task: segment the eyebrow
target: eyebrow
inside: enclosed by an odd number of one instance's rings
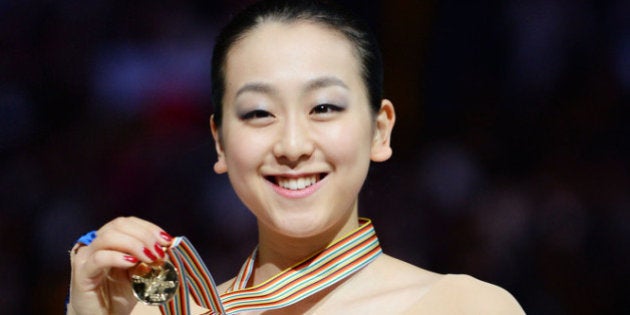
[[[265,83],[259,82],[255,82],[251,83],[248,83],[237,90],[235,97],[236,97],[247,92],[253,92],[265,94],[277,94],[278,90],[274,88],[270,85]]]
[[[348,86],[340,79],[336,77],[332,76],[326,76],[322,77],[319,77],[308,81],[304,90],[309,91],[332,86],[338,86],[348,90]],[[248,83],[237,90],[235,97],[236,97],[247,92],[251,92],[274,95],[279,93],[278,89],[269,84],[261,82],[251,82],[253,83]]]
[[[337,86],[341,87],[345,89],[349,89],[347,85],[340,79],[336,77],[332,76],[324,76],[326,77],[322,77],[311,80],[307,83],[306,90],[309,91],[321,88],[323,88],[331,86]]]

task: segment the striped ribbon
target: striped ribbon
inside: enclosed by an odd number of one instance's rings
[[[161,314],[176,315],[190,315],[190,302],[189,295],[199,305],[211,310],[216,314],[227,314],[224,309],[217,291],[215,282],[200,256],[190,241],[185,237],[178,237],[174,239],[172,246],[168,249],[167,253],[171,261],[178,271],[179,283],[179,287],[175,296],[167,303],[160,306]]]
[[[367,265],[382,253],[374,228],[369,219],[361,218],[359,228],[333,243],[323,250],[287,269],[261,284],[250,288],[246,287],[253,272],[257,251],[256,249],[245,262],[228,291],[219,296],[214,282],[203,262],[190,242],[184,237],[177,238],[168,253],[173,263],[180,271],[180,287],[175,298],[160,307],[163,314],[190,314],[189,294],[198,305],[211,310],[210,314],[235,314],[240,312],[275,309],[289,306],[338,282],[353,274]]]

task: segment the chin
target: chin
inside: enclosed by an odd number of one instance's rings
[[[292,215],[290,216],[285,216],[274,222],[274,227],[277,232],[286,236],[296,238],[306,238],[315,236],[326,232],[334,224],[328,219],[317,216],[299,215]]]

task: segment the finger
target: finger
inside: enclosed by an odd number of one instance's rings
[[[157,225],[135,217],[121,217],[111,221],[98,231],[98,235],[101,235],[110,231],[119,231],[132,236],[144,243],[143,251],[149,258],[153,260],[164,257],[164,252],[162,248],[170,245],[172,237]]]
[[[173,237],[165,231],[160,227],[151,222],[132,216],[133,217],[128,217],[128,219],[138,224],[144,226],[145,229],[149,231],[159,240],[160,240],[160,244],[165,245],[169,245],[172,241]]]
[[[174,238],[169,234],[165,232],[162,228],[148,221],[141,219],[137,217],[128,217],[128,219],[140,225],[144,226],[145,230],[149,231],[159,240],[161,245],[170,245]]]
[[[144,228],[147,233],[151,233],[156,241],[160,247],[168,247],[171,245],[173,238],[170,234],[166,232],[160,227],[148,221],[140,219],[136,217],[130,217],[129,219],[144,227]]]
[[[113,281],[117,283],[125,283],[125,285],[115,286],[111,286],[108,291],[110,300],[113,304],[112,313],[115,314],[129,314],[137,302],[133,295],[132,290],[130,290],[129,277],[126,270],[118,269],[112,269],[109,274],[109,278]]]
[[[128,225],[125,229],[119,230],[111,229],[101,233],[90,245],[85,248],[84,257],[86,257],[100,250],[112,250],[128,254],[138,258],[145,262],[151,262],[164,257],[164,253],[158,244],[154,241],[153,237],[145,235],[140,235],[136,232],[130,231],[130,227]],[[83,252],[83,248],[79,253],[80,256]]]
[[[98,286],[103,277],[111,270],[120,269],[128,269],[136,265],[139,261],[139,259],[129,254],[113,250],[100,250],[93,253],[77,269],[77,279],[85,279],[86,283],[84,283],[86,289],[91,291],[90,285]]]
[[[110,313],[124,313],[129,314],[135,302],[129,290],[130,284],[129,278],[125,276],[129,268],[137,265],[138,259],[134,257],[120,252],[107,250],[101,250],[94,253],[85,260],[74,259],[72,267],[71,285],[70,290],[70,301],[74,310],[81,309],[83,314],[93,314],[102,313],[103,308],[111,307],[111,310],[121,310]]]
[[[110,229],[126,229],[131,228],[135,235],[140,238],[145,237],[149,235],[153,236],[155,241],[159,242],[163,246],[169,246],[173,238],[171,235],[166,232],[160,227],[148,221],[133,216],[131,217],[120,217],[115,219],[111,221],[102,228],[102,230]]]

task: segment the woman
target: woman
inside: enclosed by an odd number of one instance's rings
[[[358,195],[367,175],[370,162],[386,161],[391,155],[390,136],[395,120],[394,105],[381,97],[382,73],[378,49],[373,38],[362,24],[332,5],[313,1],[271,1],[256,3],[235,17],[218,38],[213,57],[213,102],[217,105],[210,123],[218,154],[214,169],[218,174],[227,173],[238,196],[258,219],[259,245],[251,260],[251,273],[220,285],[218,291],[227,305],[231,293],[267,285],[281,275],[301,270],[334,249],[343,258],[336,261],[344,266],[315,290],[304,293],[300,298],[268,309],[244,309],[246,314],[450,314],[523,314],[522,310],[512,296],[502,289],[467,276],[437,274],[411,265],[381,253],[370,223],[358,218]],[[156,225],[138,218],[118,218],[99,228],[93,241],[81,241],[72,251],[72,277],[68,314],[159,314],[158,308],[137,303],[131,292],[128,270],[139,262],[151,263],[165,258],[164,247],[170,246],[173,238]],[[361,258],[351,257],[346,245],[358,235],[367,235]],[[197,306],[198,313],[206,311]]]

